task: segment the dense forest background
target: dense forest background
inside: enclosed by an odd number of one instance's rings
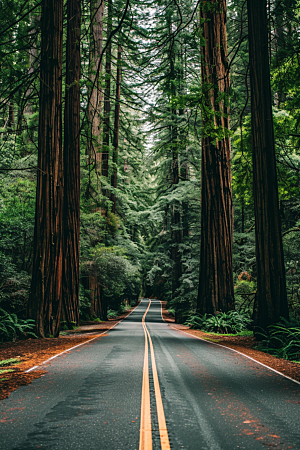
[[[144,296],[166,300],[177,321],[183,321],[196,312],[215,314],[233,309],[246,312],[254,319],[262,297],[256,280],[268,286],[280,276],[274,265],[267,275],[258,263],[258,238],[255,234],[255,204],[253,190],[253,98],[249,52],[251,33],[246,1],[236,0],[226,1],[197,2],[192,0],[129,0],[68,0],[63,3],[57,0],[0,0],[0,33],[0,311],[2,319],[43,321],[38,333],[42,336],[55,335],[59,328],[79,325],[79,320],[105,320]],[[261,4],[265,9],[269,69],[263,75],[271,81],[271,97],[281,229],[280,236],[283,245],[288,309],[285,318],[298,320],[300,313],[300,145],[299,30],[300,6],[297,0],[270,0]],[[215,206],[205,204],[201,184],[204,171],[203,153],[206,143],[222,142],[229,147],[232,179],[227,188],[234,213],[232,217],[233,244],[222,254],[230,257],[226,264],[226,279],[232,278],[233,290],[226,302],[213,304],[208,292],[202,289],[201,277],[210,278],[203,266],[210,267],[209,256],[204,264],[205,242],[209,242],[209,224],[205,222],[204,208],[210,213]],[[212,113],[209,81],[205,77],[209,24],[217,18],[223,20],[221,44],[212,45],[213,51],[224,49],[223,62],[227,83],[223,91],[218,79],[215,103],[226,105]],[[49,154],[56,146],[58,150],[49,166],[50,177],[63,165],[56,181],[54,197],[40,190],[46,171],[41,164],[43,151]],[[61,96],[51,100],[58,115],[49,129],[45,129],[46,117],[50,117],[51,110],[45,88],[54,93],[54,84],[49,87],[42,74],[51,73],[49,84],[53,82],[54,64],[61,84]],[[57,260],[49,258],[41,277],[41,247],[47,247],[43,235],[49,227],[49,253],[58,246],[57,236],[64,236]],[[37,217],[53,199],[53,215],[37,223]],[[77,256],[76,228],[79,223],[79,195],[80,199],[80,249]],[[57,286],[47,300],[47,278]],[[200,300],[205,294],[212,306],[204,307]],[[276,315],[266,322],[258,320],[258,324],[269,324],[279,319]],[[53,65],[46,62],[47,51],[52,53]],[[266,171],[256,183],[258,187],[268,176]],[[62,289],[57,278],[59,269],[63,274]],[[61,38],[61,44],[54,45],[56,31]],[[46,202],[36,209],[36,197],[41,201]],[[272,171],[272,159],[266,161]],[[199,286],[200,256],[202,266]],[[217,282],[223,276],[216,272]],[[74,229],[74,241],[69,231]],[[224,123],[230,118],[230,127]]]

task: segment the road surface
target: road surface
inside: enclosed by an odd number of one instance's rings
[[[193,450],[274,449],[300,449],[300,385],[235,352],[172,329],[172,325],[162,322],[160,301],[144,299],[138,307],[124,320],[104,336],[58,357],[45,366],[47,374],[28,385],[20,388],[0,403],[0,450],[62,449],[67,450],[114,450],[121,449],[152,450],[184,449]]]

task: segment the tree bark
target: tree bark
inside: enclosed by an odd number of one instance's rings
[[[8,106],[8,114],[7,129],[10,130],[14,129],[15,125],[15,117],[14,108],[13,99],[9,101]]]
[[[63,0],[41,0],[41,38],[40,99],[38,143],[38,162],[35,225],[34,240],[33,272],[28,310],[29,317],[36,319],[36,331],[39,336],[44,337],[48,335],[58,336],[61,312],[62,292],[62,216],[63,194],[62,171],[62,48],[63,26]]]
[[[35,21],[36,23],[37,19],[34,15],[30,15],[30,22],[31,20],[32,27],[29,32],[29,36],[28,36],[31,41],[31,47],[29,50],[29,62],[30,66],[28,72],[30,74],[34,73],[34,69],[37,64],[37,56],[38,52],[37,49],[36,42],[33,42],[32,36],[34,36],[36,32],[35,26],[36,27]],[[31,100],[32,92],[33,94],[33,89],[32,85],[30,85],[26,92],[26,103],[25,110],[24,112],[29,115],[33,115],[33,105]]]
[[[122,66],[121,68],[122,60],[122,49],[119,43],[118,48],[117,64],[116,85],[116,96],[114,124],[113,143],[113,173],[111,177],[111,185],[114,189],[111,196],[112,204],[112,211],[115,215],[116,211],[116,195],[115,191],[117,187],[117,168],[118,158],[119,136],[119,129],[120,107],[121,84],[122,74]]]
[[[68,0],[67,5],[67,28],[66,61],[66,87],[65,102],[64,125],[64,197],[63,220],[63,308],[64,320],[70,325],[79,324],[79,244],[80,222],[80,66],[81,62],[80,47],[81,5],[79,0]]]
[[[102,139],[101,135],[102,127],[102,123],[101,114],[103,98],[102,89],[102,64],[100,62],[103,46],[103,28],[104,6],[104,0],[90,0],[90,7],[91,29],[90,42],[89,65],[89,78],[91,86],[89,89],[89,97],[90,101],[88,106],[89,126],[90,124],[87,149],[89,171],[93,163],[96,171],[101,173],[102,149]],[[100,293],[100,287],[95,285],[98,277],[88,274],[88,283],[92,288],[93,295],[91,294],[92,301],[91,312],[97,315],[99,310],[99,303],[101,306]],[[95,206],[94,212],[101,210],[100,206]]]
[[[103,44],[103,26],[104,4],[104,0],[91,0],[90,6],[91,24],[90,49],[89,74],[90,82],[92,85],[89,95],[90,101],[88,107],[88,115],[90,124],[90,128],[87,151],[90,160],[89,163],[94,159],[96,170],[100,170],[101,166],[101,116],[102,96],[100,74],[101,76],[101,65],[99,67]]]
[[[189,151],[187,145],[187,138],[185,130],[183,130],[181,125],[185,120],[185,111],[183,108],[179,110],[179,139],[181,160],[180,165],[180,177],[182,182],[187,182],[189,179]],[[183,44],[181,44],[180,51],[179,59],[180,63],[179,76],[179,94],[183,96],[186,95],[186,85],[184,65],[184,53]],[[188,216],[189,208],[189,203],[185,198],[182,202],[182,238],[188,238],[189,234],[189,220]]]
[[[201,16],[203,23],[203,35],[205,42],[202,53],[202,78],[203,100],[202,108],[203,124],[202,154],[201,221],[201,241],[200,274],[197,307],[200,314],[209,313],[214,314],[218,311],[228,311],[234,309],[234,296],[232,262],[233,228],[233,215],[231,181],[230,147],[229,130],[229,78],[227,52],[226,14],[226,0],[215,0],[202,5]]]
[[[253,153],[253,183],[255,218],[257,277],[257,310],[255,318],[255,325],[264,329],[272,323],[279,321],[280,317],[289,318],[286,288],[286,282],[280,220],[274,137],[272,109],[272,98],[270,82],[270,72],[268,54],[268,38],[266,0],[248,0],[248,18],[249,40],[251,100],[252,149]]]
[[[182,275],[182,266],[180,249],[180,245],[182,241],[181,218],[181,209],[178,201],[174,201],[171,207],[171,238],[172,242],[171,247],[171,258],[173,263],[172,278],[172,299],[179,295],[178,289],[180,288],[180,279]],[[178,116],[176,108],[170,106],[170,126],[169,124],[172,157],[171,168],[171,179],[172,189],[176,189],[179,183],[179,173],[180,169],[179,162],[180,152],[179,150],[180,146],[178,132]],[[176,87],[178,75],[178,68],[175,66],[176,62],[176,53],[172,39],[170,39],[169,55],[169,78],[168,82],[169,86],[169,93],[171,104],[173,104],[173,101],[178,93]],[[172,18],[168,16],[167,21],[170,36],[172,36]],[[177,308],[175,318],[176,322],[179,322],[181,318],[181,312]]]
[[[89,292],[90,300],[91,298],[90,313],[91,316],[95,315],[98,318],[102,320],[106,320],[107,316],[107,310],[106,303],[103,299],[103,295],[101,292],[101,287],[98,281],[97,276],[97,269],[93,273],[89,273],[88,276],[83,278],[82,280],[85,287]]]
[[[111,40],[107,47],[106,52],[105,79],[104,109],[103,132],[103,140],[102,163],[102,175],[108,178],[109,166],[109,156],[110,134],[110,116],[111,106],[110,102],[111,88],[111,51],[112,53]],[[110,36],[112,31],[112,0],[108,0],[107,25],[107,40]]]
[[[182,265],[181,260],[180,245],[182,241],[181,217],[180,210],[180,206],[178,202],[174,202],[172,206],[171,225],[171,229],[172,245],[171,256],[173,263],[172,290],[172,298],[174,298],[179,294],[178,290],[180,286],[180,279],[182,275]],[[178,148],[173,151],[173,157],[172,162],[173,166],[172,171],[172,182],[173,188],[179,184],[179,163],[178,158],[179,154]]]

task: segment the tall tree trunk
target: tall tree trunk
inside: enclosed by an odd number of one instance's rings
[[[89,157],[89,165],[90,171],[92,161],[94,161],[96,171],[101,172],[102,149],[101,126],[102,128],[101,115],[102,103],[103,99],[102,88],[102,64],[100,62],[103,46],[103,28],[104,6],[104,0],[91,0],[90,5],[91,27],[89,63],[89,75],[91,86],[89,94],[90,101],[88,107],[88,112],[90,127],[88,140],[87,153]],[[101,309],[100,287],[97,280],[97,276],[89,273],[87,277],[88,290],[91,290],[91,314],[96,314],[97,317],[101,318],[98,314]],[[101,208],[96,205],[94,212],[99,211]]]
[[[114,189],[111,198],[113,203],[112,206],[112,212],[116,214],[116,195],[115,191],[117,187],[117,169],[118,157],[119,135],[119,129],[120,107],[121,81],[122,75],[122,66],[121,68],[122,60],[122,49],[119,43],[118,48],[117,64],[116,85],[116,96],[114,124],[113,143],[113,173],[111,177],[111,185]]]
[[[251,111],[253,162],[253,183],[255,218],[257,277],[257,311],[255,324],[264,329],[270,324],[278,321],[281,316],[288,319],[289,315],[287,301],[286,284],[279,207],[274,136],[272,110],[272,99],[270,81],[270,74],[268,54],[268,38],[266,0],[248,0],[248,14],[250,69],[251,95]]]
[[[104,4],[104,0],[91,0],[90,4],[91,28],[89,62],[89,76],[92,87],[89,93],[90,101],[88,107],[88,114],[90,126],[89,136],[88,140],[87,153],[90,160],[89,165],[93,159],[95,163],[96,170],[100,170],[101,164],[101,109],[102,101],[101,82],[100,78],[101,74],[101,70],[100,59],[102,51],[103,41],[103,26]]]
[[[180,286],[180,279],[182,275],[182,268],[180,246],[182,239],[180,205],[178,201],[175,201],[171,207],[171,235],[172,241],[171,256],[173,263],[172,286],[172,298],[175,298],[179,294],[178,290]],[[171,126],[173,154],[172,155],[172,159],[171,180],[173,189],[176,189],[179,183],[179,149],[177,121],[177,117],[176,110],[172,110],[173,121],[176,123]],[[177,311],[176,322],[180,321],[181,317],[179,311]]]
[[[182,265],[181,260],[180,245],[182,241],[181,230],[181,224],[180,205],[178,201],[174,201],[171,207],[171,237],[172,241],[171,252],[171,258],[173,262],[172,281],[172,300],[179,294],[178,290],[180,286],[180,279],[182,275]],[[171,106],[170,111],[171,122],[169,127],[171,144],[172,157],[171,170],[171,177],[172,189],[176,189],[179,183],[179,152],[178,123],[177,109]],[[178,75],[175,64],[176,64],[176,54],[174,46],[174,42],[170,38],[169,57],[169,92],[171,103],[172,105],[177,93],[176,85]],[[172,36],[172,18],[168,16],[167,21],[170,36]],[[181,313],[177,308],[175,318],[178,323],[181,319]]]
[[[185,111],[183,108],[179,110],[179,139],[181,160],[180,167],[180,177],[182,182],[188,181],[189,177],[189,159],[187,143],[187,139],[186,132],[180,124],[185,123]],[[184,65],[184,55],[183,44],[181,44],[180,51],[180,55],[179,62],[180,60],[179,77],[179,93],[182,97],[187,93],[186,89],[186,85]],[[189,235],[189,222],[188,218],[189,204],[187,199],[183,199],[182,204],[182,237],[186,239]]]
[[[188,215],[189,211],[189,202],[184,199],[182,202],[182,237],[184,238],[188,238],[189,236],[189,219]],[[188,155],[188,151],[185,145],[184,152],[185,163],[181,165],[181,179],[183,182],[189,180],[189,176]]]
[[[62,171],[62,48],[63,26],[63,0],[41,0],[41,40],[40,101],[38,147],[38,161],[37,186],[34,242],[33,271],[31,287],[31,293],[28,308],[29,317],[36,319],[37,334],[42,337],[49,335],[58,336],[61,312],[62,292],[62,216],[63,194]]]
[[[109,156],[110,134],[110,116],[111,106],[110,102],[111,88],[111,54],[112,50],[110,41],[107,47],[106,52],[105,77],[104,109],[103,132],[103,141],[102,164],[102,175],[108,178],[109,164]],[[107,40],[110,36],[112,31],[112,0],[108,0],[107,25]],[[104,193],[107,195],[107,192]]]
[[[14,108],[13,99],[9,101],[8,106],[8,114],[7,129],[11,131],[15,126],[15,117]]]
[[[65,103],[64,126],[64,198],[63,221],[63,308],[64,320],[70,325],[79,324],[79,243],[80,221],[80,82],[80,38],[81,16],[81,7],[80,0],[68,0],[67,5],[67,32],[66,65],[66,86]]]
[[[179,294],[178,290],[180,286],[180,279],[182,275],[182,265],[181,260],[180,245],[182,241],[181,219],[180,210],[180,206],[179,202],[175,202],[172,206],[171,218],[171,227],[172,245],[171,256],[173,263],[172,290],[172,298],[174,298]],[[179,152],[177,147],[173,152],[172,165],[173,163],[172,172],[172,184],[174,189],[179,183]],[[177,141],[174,145],[178,144]]]
[[[214,0],[204,4],[201,10],[201,16],[203,23],[203,36],[205,40],[205,47],[203,47],[202,64],[203,116],[202,162],[201,239],[200,275],[197,308],[200,313],[215,313],[219,311],[226,311],[234,309],[234,297],[232,263],[233,223],[233,215],[231,181],[229,126],[229,79],[227,53],[226,15],[226,0]]]
[[[33,36],[35,35],[36,31],[35,26],[34,26],[37,19],[36,19],[34,15],[30,15],[30,19],[32,26],[31,30],[29,32],[29,38],[31,41],[31,47],[29,50],[29,62],[30,66],[28,72],[31,75],[34,71],[35,67],[37,64],[37,53],[38,53],[37,49],[36,42],[33,42],[32,37]],[[31,100],[31,96],[33,92],[33,88],[31,83],[29,87],[26,92],[26,98],[27,96],[26,102],[25,113],[31,115],[33,114],[33,105]],[[26,151],[25,149],[25,155],[23,156],[26,156]]]

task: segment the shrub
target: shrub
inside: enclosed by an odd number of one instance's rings
[[[18,319],[17,315],[13,313],[11,314],[8,313],[1,308],[0,309],[0,341],[15,341],[17,337],[25,337],[30,336],[37,337],[32,331],[35,326],[35,321],[31,319],[22,320],[24,319]]]
[[[269,326],[267,333],[262,330],[259,334],[262,339],[256,348],[273,355],[277,357],[295,361],[300,361],[300,328],[298,323],[289,322],[282,318],[280,323]]]
[[[103,287],[103,297],[106,301],[109,308],[112,309],[119,309],[121,303],[124,298],[129,298],[136,297],[140,291],[141,285],[140,269],[139,265],[132,264],[125,254],[126,249],[117,246],[113,247],[104,247],[99,245],[94,251],[94,255],[93,256],[97,270],[97,276],[99,284]]]
[[[235,286],[234,285],[235,301],[236,309],[245,308],[246,305],[248,308],[253,307],[253,303],[255,298],[256,284],[253,280],[249,280],[249,274],[246,272],[242,272],[239,276]]]
[[[109,309],[108,308],[107,314],[107,318],[110,319],[115,319],[119,315],[117,311]]]
[[[236,311],[230,311],[226,313],[219,312],[217,315],[205,314],[202,316],[195,313],[191,313],[185,324],[189,326],[193,329],[200,329],[204,331],[225,334],[233,333],[234,334],[241,332],[246,329],[251,325],[252,321],[250,317],[248,312],[243,310],[238,312]]]

